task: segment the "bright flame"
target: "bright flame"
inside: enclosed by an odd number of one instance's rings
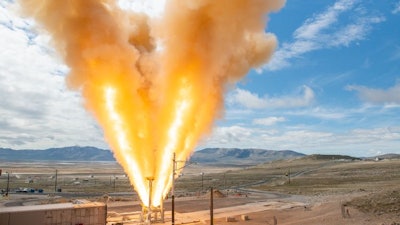
[[[176,160],[183,161],[188,159],[199,139],[210,131],[214,120],[222,115],[224,93],[227,88],[247,73],[250,68],[261,65],[267,61],[275,48],[276,41],[273,35],[265,33],[266,21],[266,14],[283,6],[285,0],[166,0],[162,14],[152,18],[134,11],[127,11],[120,8],[115,0],[25,0],[20,2],[26,14],[33,17],[50,32],[57,47],[71,71],[66,81],[71,88],[81,91],[85,99],[86,108],[94,115],[103,128],[105,136],[117,160],[121,164],[144,205],[159,206],[171,187],[172,181],[172,154],[176,153]],[[152,203],[148,202],[149,192],[149,182],[146,177],[154,178],[152,196]]]
[[[118,149],[122,150],[121,151],[122,155],[129,155],[132,150],[131,146],[128,144],[129,139],[126,135],[125,131],[123,127],[123,120],[119,115],[115,107],[116,97],[116,90],[111,87],[104,88],[106,104],[106,109],[109,116],[110,121],[113,125],[112,129],[115,134],[117,141]],[[145,182],[145,178],[143,177],[143,173],[138,165],[133,158],[129,157],[125,157],[120,160],[125,161],[120,163],[124,165],[129,165],[128,171],[129,177],[132,177],[136,182],[137,191],[140,196],[148,196]],[[148,202],[144,202],[145,205],[148,205]]]

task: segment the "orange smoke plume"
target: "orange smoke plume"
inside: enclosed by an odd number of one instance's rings
[[[176,152],[176,160],[187,160],[199,139],[210,131],[214,120],[222,115],[224,93],[227,87],[237,81],[248,72],[250,68],[260,66],[268,60],[277,44],[274,35],[265,33],[266,21],[266,14],[282,7],[285,0],[170,0],[165,3],[165,8],[160,17],[152,17],[119,8],[115,0],[25,0],[20,2],[26,15],[31,16],[51,34],[56,47],[71,70],[67,80],[70,87],[81,92],[85,100],[86,107],[95,117],[104,130],[104,134],[117,160],[123,167],[144,205],[158,206],[170,190],[172,179],[172,155]],[[152,203],[148,202],[148,182],[145,177],[154,177],[152,197]]]

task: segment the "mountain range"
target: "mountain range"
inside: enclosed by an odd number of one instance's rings
[[[33,161],[37,160],[44,161],[114,161],[113,153],[109,150],[100,149],[95,147],[91,147],[71,146],[72,147],[55,148],[51,148],[43,150],[15,150],[7,148],[0,148],[0,161]],[[222,164],[238,164],[242,165],[247,164],[257,164],[270,161],[282,159],[286,159],[305,156],[304,154],[289,150],[281,151],[258,149],[219,148],[209,148],[198,151],[195,151],[189,160],[197,163]]]
[[[51,148],[43,150],[35,150],[31,149],[27,150],[15,150],[7,148],[0,148],[0,161],[33,161],[37,160],[50,161],[113,161],[114,159],[112,152],[108,150],[101,149],[94,147],[69,146],[71,147]]]
[[[254,149],[224,148],[207,148],[201,150],[195,151],[190,158],[190,161],[202,164],[236,165],[254,165],[271,161],[298,158],[302,157],[307,155],[291,150],[276,150]],[[8,148],[0,148],[0,162],[3,161],[114,161],[113,153],[109,150],[101,149],[95,147],[85,146],[87,147],[75,146],[69,146],[71,147],[52,148],[41,150],[30,149],[28,150],[16,150]],[[328,155],[310,155],[306,157],[313,159],[361,159],[348,156]],[[400,158],[400,154],[386,154],[386,155],[364,158],[363,159],[372,160],[377,158],[384,159]]]

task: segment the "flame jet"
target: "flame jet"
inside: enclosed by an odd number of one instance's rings
[[[69,87],[82,93],[87,110],[91,112],[103,128],[105,137],[111,148],[117,161],[121,164],[144,205],[159,206],[171,188],[172,178],[172,154],[176,153],[176,160],[187,160],[198,142],[204,135],[210,132],[215,119],[222,117],[224,92],[232,85],[244,76],[251,68],[259,66],[268,61],[276,45],[276,38],[271,34],[265,33],[267,13],[280,9],[285,4],[283,0],[166,0],[164,10],[160,16],[154,17],[119,8],[117,2],[112,0],[24,0],[20,2],[24,15],[32,17],[51,35],[55,46],[70,69],[67,81]],[[149,188],[145,177],[154,177],[152,196],[152,203],[148,202]]]

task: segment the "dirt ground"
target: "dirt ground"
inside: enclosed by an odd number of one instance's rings
[[[236,193],[229,192],[228,197],[222,197],[214,199],[214,224],[225,225],[231,224],[244,225],[268,224],[299,225],[370,225],[400,225],[400,160],[372,161],[313,160],[300,160],[275,162],[239,170],[221,171],[213,176],[214,186],[219,186],[226,193],[224,187],[230,187],[235,186]],[[195,225],[210,224],[210,216],[208,194],[197,198],[187,199],[183,198],[176,203],[176,224],[190,224]],[[199,186],[198,177],[183,178],[181,186],[188,189]],[[170,214],[167,210],[165,224],[170,224]],[[247,216],[249,220],[243,220],[241,216]],[[166,201],[166,211],[170,203]],[[290,181],[287,173],[289,168],[290,174]]]
[[[304,224],[311,225],[378,225],[400,225],[400,214],[394,213],[386,213],[378,214],[361,210],[354,205],[350,204],[352,199],[370,199],[364,191],[345,194],[313,196],[291,195],[281,195],[277,193],[260,193],[254,194],[250,193],[246,196],[233,196],[214,198],[214,208],[213,212],[214,224],[223,225],[257,225],[261,224],[298,225]],[[175,220],[175,224],[188,224],[193,225],[210,224],[210,204],[209,195],[203,196],[177,199],[175,203],[176,209]],[[109,216],[109,224],[124,221],[123,224],[138,224],[140,211],[139,205],[135,206],[128,202],[108,202]],[[164,223],[156,222],[159,224],[171,224],[171,220],[170,201],[166,201],[165,206],[166,210]],[[243,217],[247,217],[246,221]]]
[[[284,202],[283,205],[289,205],[285,208],[269,209],[263,211],[246,213],[250,220],[244,222],[241,218],[242,213],[239,211],[235,212],[236,215],[230,215],[235,218],[234,224],[243,224],[249,225],[266,224],[274,224],[285,225],[313,224],[318,225],[336,225],[340,224],[345,225],[365,225],[369,224],[390,225],[400,224],[400,217],[393,215],[385,215],[379,216],[369,213],[364,213],[353,207],[344,207],[344,214],[342,214],[342,205],[350,195],[345,197],[339,196],[330,196],[328,197],[324,197],[316,201],[311,201],[307,204],[301,205],[294,205],[290,202]],[[226,217],[222,218],[215,219],[215,224],[224,225],[233,224],[232,222],[226,222]]]
[[[363,161],[311,160],[295,160],[274,162],[252,167],[241,168],[237,167],[225,168],[195,165],[184,171],[184,175],[177,180],[175,211],[176,224],[188,224],[193,225],[210,224],[210,193],[205,191],[212,186],[219,190],[214,196],[214,224],[223,225],[254,225],[258,224],[301,225],[400,225],[400,160],[390,160],[377,162]],[[119,166],[111,163],[65,163],[53,165],[46,163],[27,163],[20,162],[1,165],[7,171],[11,171],[10,188],[15,191],[24,188],[44,188],[44,193],[10,193],[9,198],[0,197],[0,208],[14,206],[70,202],[80,199],[95,201],[107,201],[108,209],[108,224],[139,224],[141,206],[136,194],[132,190],[128,180]],[[165,221],[157,224],[171,224],[171,198],[164,201]],[[59,170],[57,187],[62,187],[62,193],[54,193],[55,183],[55,169]],[[0,178],[0,190],[6,186],[7,177],[3,174]],[[33,183],[28,182],[32,178]],[[241,218],[246,216],[248,220]]]
[[[245,195],[241,196],[214,197],[214,224],[219,225],[258,225],[260,224],[271,225],[277,224],[282,225],[299,225],[303,224],[310,225],[394,225],[400,225],[400,214],[386,213],[377,214],[373,212],[361,210],[354,205],[350,204],[351,200],[356,199],[355,204],[361,199],[367,199],[371,200],[365,192],[352,193],[339,195],[305,196],[299,195],[284,195],[267,192],[263,194],[258,193],[256,194],[248,193],[247,198]],[[175,224],[201,225],[206,224],[210,224],[210,202],[209,195],[205,194],[205,196],[177,198],[175,202]],[[141,207],[139,202],[135,201],[110,201],[107,203],[108,209],[108,225],[122,223],[126,225],[132,224],[139,224]],[[159,221],[155,223],[160,225],[171,224],[171,199],[165,202],[165,219],[164,224]],[[28,197],[22,194],[17,195],[15,194],[10,196],[10,200],[2,199],[2,203],[11,202],[20,199],[26,201],[35,199],[35,196]],[[37,198],[42,201],[46,198],[54,198],[46,196],[38,196]],[[242,220],[245,215],[248,220]]]

